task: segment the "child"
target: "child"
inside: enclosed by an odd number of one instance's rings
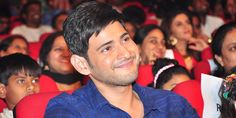
[[[10,55],[0,58],[0,98],[4,99],[6,103],[8,108],[5,108],[1,114],[0,112],[0,118],[13,118],[13,113],[12,111],[16,105],[20,100],[26,96],[32,94],[37,93],[39,92],[39,88],[38,79],[41,73],[41,69],[39,65],[33,59],[26,55],[16,53],[11,55]]]
[[[187,69],[180,65],[179,65],[177,61],[173,59],[161,58],[156,60],[152,68],[153,75],[154,77],[154,81],[152,85],[148,85],[158,89],[171,90],[178,84],[185,81],[191,80],[192,77],[191,76],[187,70]]]

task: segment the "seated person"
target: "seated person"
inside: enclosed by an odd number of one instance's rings
[[[152,70],[154,77],[154,81],[152,85],[152,87],[159,89],[171,90],[178,84],[185,81],[191,80],[191,76],[188,71],[187,69],[182,66],[180,66],[176,60],[164,58],[162,59],[157,59],[152,68]]]
[[[138,66],[140,62],[140,58],[137,45],[133,41],[124,27],[122,16],[117,11],[107,4],[92,1],[90,2],[85,2],[81,4],[69,15],[64,24],[63,29],[65,40],[72,54],[70,58],[72,66],[79,72],[90,77],[90,81],[83,87],[77,90],[71,94],[63,93],[49,101],[44,118],[93,118],[97,117],[102,118],[155,118],[159,117],[162,118],[166,117],[171,118],[198,118],[196,111],[191,107],[187,101],[180,96],[168,91],[156,90],[146,87],[142,87],[134,83],[135,80],[138,74]]]
[[[33,60],[33,59],[26,55],[25,55],[17,53],[11,55],[5,56],[0,59],[0,98],[4,99],[6,103],[8,108],[5,108],[1,114],[0,112],[0,117],[3,118],[13,118],[13,112],[12,112],[14,108],[19,101],[26,96],[31,94],[38,93],[39,91],[39,87],[38,80],[41,73],[41,69],[37,62]]]
[[[27,55],[28,55],[29,51],[28,48],[28,44],[29,46],[28,42],[23,36],[19,35],[10,35],[0,42],[0,57],[15,53],[21,53]]]
[[[42,44],[40,51],[39,58],[40,58],[40,62],[43,68],[42,76],[40,78],[40,92],[61,91],[72,91],[77,89],[81,87],[81,81],[83,77],[82,75],[75,71],[74,67],[71,65],[70,60],[71,54],[67,46],[64,38],[62,34],[62,32],[54,32],[48,36]],[[48,85],[48,84],[50,80],[52,84]]]

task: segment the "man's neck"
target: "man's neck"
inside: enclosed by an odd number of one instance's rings
[[[99,92],[107,99],[109,103],[122,110],[126,112],[131,116],[134,118],[140,117],[141,118],[143,116],[144,112],[144,110],[142,102],[139,98],[138,94],[135,93],[132,89],[132,85],[124,86],[117,86],[109,85],[99,82],[95,80],[93,80],[94,83],[98,89]]]

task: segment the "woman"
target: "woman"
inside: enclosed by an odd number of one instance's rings
[[[193,29],[191,21],[188,15],[185,11],[176,10],[169,13],[163,20],[161,26],[167,34],[168,38],[167,37],[168,41],[166,41],[170,44],[174,54],[178,53],[182,56],[180,58],[176,58],[180,64],[187,68],[190,72],[192,69],[196,64],[199,59],[199,55],[195,53],[202,51],[208,47],[209,47],[207,43],[202,40],[200,40],[193,38]]]
[[[146,65],[148,64],[153,65],[157,58],[163,58],[165,54],[166,50],[165,42],[166,36],[162,29],[156,25],[148,25],[138,29],[138,30],[135,34],[134,38],[134,42],[138,45],[140,51],[141,61],[140,65]]]
[[[29,45],[27,41],[23,36],[19,35],[11,35],[9,36],[0,42],[0,57],[6,56],[7,55],[15,53],[21,53],[27,55],[28,55],[29,52],[28,47]]]
[[[219,77],[223,77],[224,75],[229,74],[230,70],[235,67],[236,67],[236,38],[235,40],[236,34],[236,23],[228,23],[222,26],[218,29],[213,37],[212,46],[212,51],[215,58],[214,58],[216,63],[218,67],[216,73],[215,71],[215,75]]]
[[[43,74],[41,78],[40,79],[40,91],[42,92],[55,91],[64,91],[75,90],[82,86],[81,85],[80,80],[82,79],[82,75],[76,72],[70,62],[70,59],[71,55],[69,50],[63,37],[62,32],[57,32],[50,34],[44,41],[40,50],[40,62],[43,68]],[[52,83],[53,80],[56,84],[56,87],[52,85],[48,86],[44,85],[49,83],[45,81],[49,81]]]

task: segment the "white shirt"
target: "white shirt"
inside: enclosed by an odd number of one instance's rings
[[[21,25],[19,26],[14,28],[11,32],[11,34],[19,34],[25,37],[26,38],[28,42],[35,42],[39,41],[40,36],[44,33],[50,32],[54,31],[53,30],[50,26],[42,25],[38,28],[34,28],[28,27],[25,25]]]
[[[224,21],[220,18],[215,16],[207,15],[206,17],[206,21],[205,25],[202,25],[201,28],[203,32],[204,33],[209,37],[211,37],[212,32],[213,32],[218,28],[224,24]]]
[[[13,115],[13,111],[8,109],[9,108],[4,108],[2,113],[0,113],[0,118],[14,118]]]

